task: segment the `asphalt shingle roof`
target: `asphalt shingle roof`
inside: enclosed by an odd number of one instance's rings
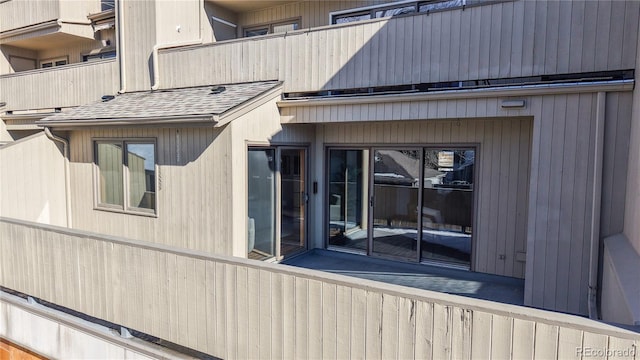
[[[52,123],[60,121],[86,120],[133,119],[194,115],[220,115],[282,84],[278,81],[262,81],[258,82],[218,85],[212,85],[196,87],[134,92],[117,95],[111,100],[98,102],[80,106],[68,112],[62,112],[42,119],[40,123]],[[211,90],[223,86],[225,91],[215,92]]]

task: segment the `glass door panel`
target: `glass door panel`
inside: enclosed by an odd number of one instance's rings
[[[369,170],[368,165],[369,151],[362,149],[330,149],[329,154],[329,181],[327,202],[328,206],[328,223],[329,245],[359,251],[366,252],[368,239],[368,203]]]
[[[252,148],[248,150],[248,256],[252,259],[263,259],[275,256],[276,232],[275,224],[276,204],[275,173],[276,175],[275,149],[269,148]]]
[[[473,205],[475,149],[425,149],[424,154],[422,219],[422,231],[421,254],[422,260],[442,262],[459,265],[469,268],[471,259],[473,223]]]
[[[421,155],[421,150],[398,150],[374,149],[373,166],[374,181],[373,188],[373,216],[372,253],[415,261],[418,260],[417,246],[418,212],[418,198]]]
[[[280,256],[286,256],[305,249],[306,234],[305,223],[306,201],[306,151],[303,149],[293,149],[283,148],[280,151],[281,213],[281,231]]]

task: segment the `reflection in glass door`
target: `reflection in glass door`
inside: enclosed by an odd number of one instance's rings
[[[368,245],[368,186],[369,172],[368,167],[369,151],[361,149],[331,149],[329,153],[329,181],[327,202],[328,206],[329,233],[329,245],[351,250],[366,252]]]
[[[306,153],[305,149],[282,148],[280,151],[280,169],[281,223],[280,256],[286,256],[305,249],[306,233],[305,224],[306,202],[307,198],[306,189]]]
[[[423,196],[422,207],[422,231],[421,254],[422,260],[442,262],[457,264],[469,268],[471,259],[472,243],[474,175],[475,153],[474,149],[425,149],[424,154]]]
[[[248,255],[250,259],[263,259],[275,256],[276,245],[275,217],[276,209],[275,183],[276,174],[275,149],[269,148],[249,148],[248,153]]]
[[[328,231],[328,245],[333,248],[407,260],[444,263],[469,269],[471,264],[473,225],[475,149],[471,148],[429,148],[409,149],[362,148],[358,149],[328,149],[328,165],[329,177],[327,205]]]
[[[375,149],[373,159],[374,186],[373,191],[373,214],[372,253],[392,257],[401,258],[407,260],[417,261],[418,221],[418,186],[420,175],[421,151],[416,149],[401,150],[381,149]]]

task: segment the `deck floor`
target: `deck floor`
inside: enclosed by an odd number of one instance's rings
[[[284,264],[372,280],[428,290],[518,305],[523,305],[524,291],[524,280],[513,278],[421,264],[414,264],[333,251],[316,249],[296,257],[283,261]]]

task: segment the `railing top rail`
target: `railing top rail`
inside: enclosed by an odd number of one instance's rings
[[[114,57],[109,59],[104,59],[88,62],[84,62],[74,63],[62,66],[46,68],[42,68],[17,72],[13,73],[0,75],[0,79],[25,76],[43,73],[50,73],[72,69],[77,68],[88,67],[105,64],[114,63],[117,61]]]

